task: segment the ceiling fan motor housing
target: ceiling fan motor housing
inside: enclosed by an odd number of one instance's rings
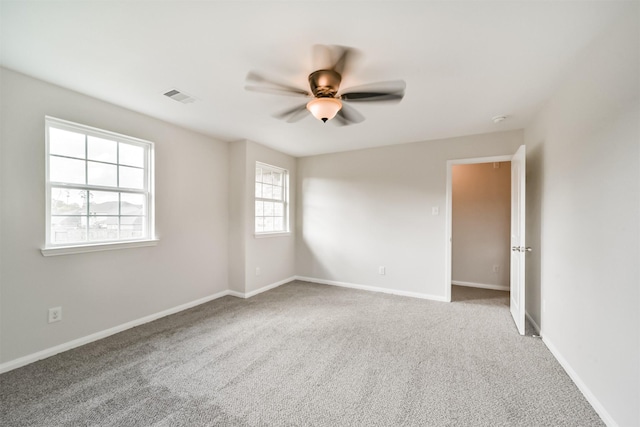
[[[341,75],[335,71],[331,70],[319,70],[309,74],[309,84],[314,97],[319,98],[324,98],[329,97],[334,98],[338,92],[341,81]]]

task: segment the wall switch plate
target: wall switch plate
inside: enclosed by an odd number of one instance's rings
[[[500,266],[498,265],[493,265],[493,271],[494,273],[498,273],[500,269]]]
[[[260,267],[256,267],[255,275],[258,276],[262,275],[261,274],[261,270]]]
[[[48,310],[48,323],[52,323],[60,321],[62,318],[62,308],[60,307],[53,307]]]
[[[437,206],[433,207],[432,208],[432,215],[437,216],[435,215],[439,215],[439,207]]]
[[[379,269],[379,275],[385,275],[386,273],[386,268],[384,266],[380,266]]]

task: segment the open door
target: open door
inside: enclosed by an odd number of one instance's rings
[[[522,336],[525,332],[525,256],[526,252],[532,249],[525,247],[525,190],[526,162],[526,149],[523,144],[513,156],[511,162],[511,247],[510,270],[510,310],[518,330]]]

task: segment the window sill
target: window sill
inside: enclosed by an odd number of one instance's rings
[[[289,232],[275,232],[273,233],[254,233],[254,237],[256,238],[260,238],[279,237],[289,236],[293,233]]]
[[[40,249],[43,256],[53,256],[73,254],[93,252],[112,250],[124,249],[142,247],[156,246],[160,240],[157,239],[150,239],[152,240],[130,241],[124,242],[102,243],[86,245],[53,247]]]

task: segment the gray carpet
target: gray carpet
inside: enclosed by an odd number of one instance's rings
[[[247,300],[226,297],[156,321],[1,375],[0,380],[1,425],[6,426],[479,426],[603,426],[601,420],[539,339],[519,336],[509,315],[507,293],[456,287],[450,304],[300,282],[293,282]]]

